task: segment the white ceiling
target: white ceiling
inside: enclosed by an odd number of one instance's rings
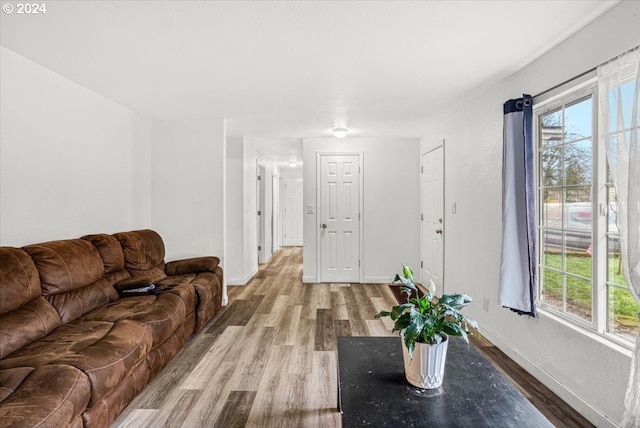
[[[426,132],[425,122],[454,101],[463,99],[465,93],[502,80],[600,15],[616,2],[594,1],[339,1],[47,1],[45,15],[31,16],[2,13],[0,44],[84,86],[150,118],[227,118],[228,135],[265,138],[289,146],[292,138],[327,137],[334,126],[347,125],[351,136],[378,137],[419,137]]]

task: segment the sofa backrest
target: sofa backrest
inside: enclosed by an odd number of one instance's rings
[[[104,267],[102,258],[91,242],[80,239],[53,241],[22,247],[31,257],[38,271],[43,295],[57,310],[63,323],[67,323],[94,309],[117,299],[119,294],[104,276]]]
[[[0,247],[0,359],[25,346],[45,336],[61,324],[61,319],[57,312],[42,296],[41,285],[39,275],[35,265],[27,253],[21,249],[12,247]]]
[[[132,276],[161,276],[165,275],[165,249],[163,241],[159,234],[152,230],[147,229],[128,232],[117,233],[113,235],[119,242],[122,248],[124,255],[126,268]]]
[[[113,236],[105,234],[93,234],[84,236],[80,239],[86,240],[92,243],[99,253],[103,261],[105,278],[112,284],[132,277],[125,267],[124,253],[120,244]]]

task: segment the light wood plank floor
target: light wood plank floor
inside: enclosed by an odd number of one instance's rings
[[[302,284],[302,248],[286,247],[276,253],[269,264],[260,267],[259,273],[245,287],[229,287],[229,304],[198,334],[189,339],[185,347],[133,401],[113,424],[112,428],[145,427],[341,427],[341,416],[336,410],[337,393],[336,336],[388,336],[392,327],[391,321],[373,319],[376,313],[397,303],[387,284]],[[528,396],[552,422],[572,421],[571,426],[589,426],[587,422],[560,400],[543,389],[541,397],[544,401],[541,406]],[[479,347],[496,366],[505,358],[486,341]],[[500,369],[513,380],[529,382],[511,366]],[[528,390],[527,384],[519,386],[524,391]],[[557,408],[562,411],[557,420]],[[535,383],[536,392],[541,387]]]

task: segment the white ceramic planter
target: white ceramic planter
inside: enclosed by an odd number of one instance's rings
[[[402,343],[403,352],[405,367],[405,375],[408,382],[414,386],[425,389],[434,389],[440,387],[443,381],[446,358],[449,340],[448,338],[439,344],[434,344],[416,343],[413,354],[413,360],[409,355],[406,345]]]

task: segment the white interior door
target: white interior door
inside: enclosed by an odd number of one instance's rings
[[[319,224],[320,230],[319,235],[321,259],[321,282],[359,282],[360,271],[359,267],[360,259],[360,158],[358,154],[353,155],[320,155],[320,175]]]
[[[421,279],[423,284],[428,285],[430,278],[434,281],[439,295],[443,292],[444,226],[443,195],[444,191],[443,156],[443,146],[422,155],[422,236],[421,243],[422,253],[421,257],[422,263]]]
[[[303,182],[301,178],[287,178],[285,181],[285,246],[303,246]]]

